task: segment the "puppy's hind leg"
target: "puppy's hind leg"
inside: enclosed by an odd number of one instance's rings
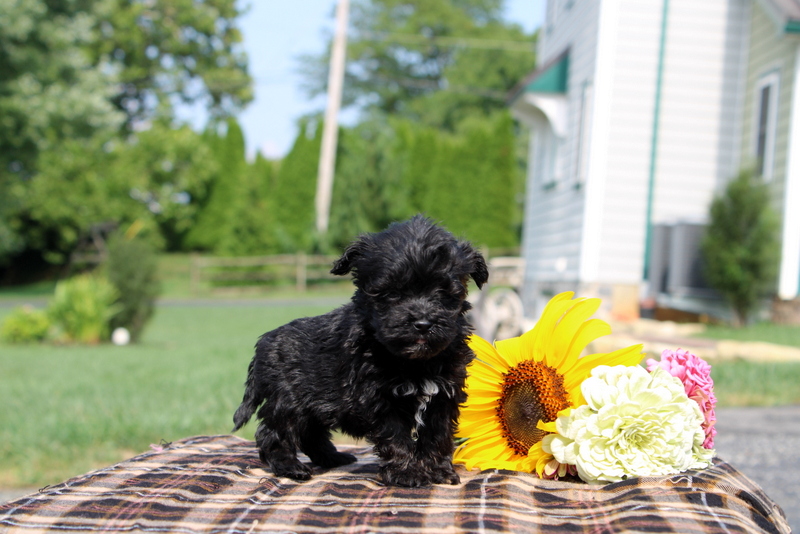
[[[264,463],[268,465],[276,476],[283,476],[300,481],[310,480],[311,476],[311,470],[297,459],[296,452],[296,447],[294,443],[279,434],[262,423],[257,430],[255,436],[260,458]]]
[[[327,469],[346,465],[356,461],[356,457],[351,454],[339,452],[331,441],[329,432],[318,425],[307,429],[301,437],[300,449],[309,457],[314,464]]]

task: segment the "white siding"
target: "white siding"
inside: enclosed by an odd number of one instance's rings
[[[601,225],[597,266],[597,282],[637,284],[642,280],[648,182],[661,26],[662,2],[630,0],[619,1],[613,76],[613,89],[610,102],[612,120],[606,133],[608,137],[607,174],[601,200],[604,206],[602,219],[595,223]]]
[[[653,222],[704,221],[714,189],[735,172],[740,155],[743,99],[750,0],[669,0],[655,164],[652,159],[658,68],[664,0],[562,0],[548,2],[547,18],[539,42],[540,65],[570,49],[570,61],[567,94],[567,136],[563,143],[563,171],[555,182],[544,184],[538,177],[535,146],[527,183],[523,247],[526,264],[526,292],[559,289],[620,284],[635,285],[642,283],[647,229],[647,207],[651,165],[655,165]],[[588,128],[589,150],[580,150],[581,98],[585,86],[591,86],[591,119],[583,124]],[[539,294],[526,296],[526,304],[537,299]]]
[[[579,131],[581,116],[581,98],[584,85],[592,83],[596,49],[599,0],[583,2],[559,2],[558,6],[548,3],[551,20],[553,10],[557,7],[556,22],[548,32],[546,23],[539,45],[539,65],[545,64],[568,48],[570,52],[567,95],[568,108],[567,137],[562,148],[563,167],[556,182],[547,189],[537,175],[537,149],[533,148],[530,153],[523,235],[523,254],[526,259],[526,306],[531,314],[537,284],[558,281],[572,282],[574,288],[578,281],[584,206],[584,189],[575,185],[581,180],[578,153],[580,149]]]
[[[668,24],[656,173],[653,218],[654,223],[706,222],[710,202],[717,186],[735,173],[739,135],[740,100],[743,89],[743,74],[741,67],[746,52],[742,46],[742,36],[747,36],[747,3],[743,0],[671,0]]]

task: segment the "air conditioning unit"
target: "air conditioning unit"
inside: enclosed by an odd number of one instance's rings
[[[654,297],[664,295],[674,298],[712,298],[716,295],[704,278],[700,246],[705,232],[705,225],[689,223],[677,223],[673,224],[658,224],[653,227],[648,273],[649,287],[649,294]]]

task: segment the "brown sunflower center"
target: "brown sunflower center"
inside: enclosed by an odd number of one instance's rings
[[[539,362],[526,360],[504,374],[504,380],[501,397],[496,410],[502,425],[503,435],[509,445],[517,454],[525,456],[530,448],[548,433],[537,428],[538,421],[550,422],[556,420],[558,412],[570,406],[567,392],[563,384],[563,376],[554,368]]]

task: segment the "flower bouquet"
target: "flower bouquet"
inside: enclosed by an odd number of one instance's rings
[[[571,291],[552,297],[534,328],[520,337],[490,343],[474,335],[468,343],[477,356],[469,366],[466,387],[468,398],[462,408],[456,436],[462,440],[454,453],[454,461],[469,468],[493,468],[532,472],[543,478],[560,479],[571,475],[591,484],[618,481],[637,476],[669,475],[710,466],[713,456],[715,398],[709,364],[687,351],[664,351],[660,361],[647,359],[647,369],[639,365],[643,357],[641,344],[611,352],[580,356],[590,342],[612,331],[603,320],[590,319],[600,305],[600,299],[574,299]]]

